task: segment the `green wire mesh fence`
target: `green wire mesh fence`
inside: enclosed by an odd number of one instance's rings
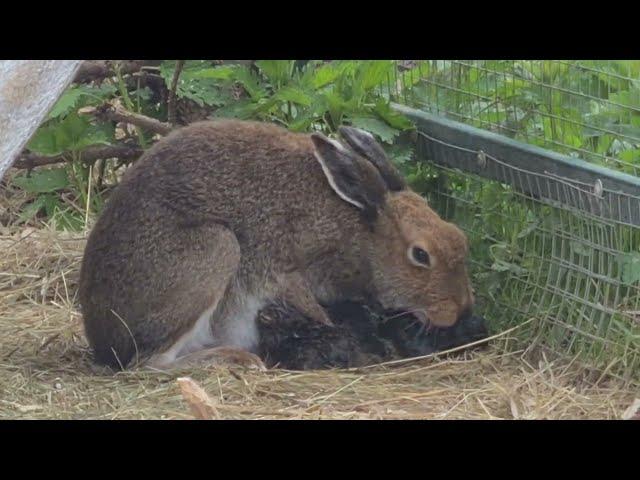
[[[496,330],[522,324],[522,338],[545,346],[560,354],[574,356],[608,372],[636,382],[640,380],[640,179],[636,178],[640,161],[640,61],[440,61],[398,62],[397,77],[390,80],[391,97],[417,122],[418,188],[426,194],[434,207],[446,218],[460,225],[470,237],[472,270],[480,309]]]

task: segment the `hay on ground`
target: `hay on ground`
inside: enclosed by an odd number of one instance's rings
[[[97,419],[193,419],[191,407],[182,395],[179,377],[190,377],[206,394],[205,398],[215,418],[234,419],[539,419],[619,419],[638,396],[637,391],[601,373],[590,371],[570,359],[553,359],[541,353],[534,362],[507,334],[494,339],[489,349],[356,369],[294,372],[281,370],[262,372],[231,367],[214,367],[172,374],[143,370],[114,373],[95,367],[91,362],[77,306],[76,288],[85,235],[59,232],[49,228],[0,227],[0,393],[0,418]]]

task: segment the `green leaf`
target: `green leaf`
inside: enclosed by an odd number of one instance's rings
[[[245,119],[251,118],[256,108],[256,104],[249,99],[242,99],[222,107],[213,112],[215,117]]]
[[[57,209],[61,209],[61,203],[57,196],[50,194],[45,194],[40,197],[44,199],[44,205],[46,214],[49,218],[53,217]]]
[[[261,60],[255,62],[256,65],[273,85],[274,86],[279,86],[284,85],[290,81],[295,61],[291,60]]]
[[[299,116],[292,122],[287,126],[291,131],[298,132],[307,131],[312,124],[314,122],[318,120],[319,116],[310,112]]]
[[[395,137],[400,133],[399,130],[390,126],[384,122],[376,118],[370,117],[355,117],[350,119],[353,126],[362,129],[379,137],[384,143],[392,143]]]
[[[516,275],[524,275],[528,273],[526,269],[516,264],[510,262],[506,262],[501,260],[496,260],[491,266],[490,268],[495,271],[500,272],[510,272]]]
[[[311,84],[315,89],[319,89],[335,81],[339,77],[341,73],[341,69],[336,67],[333,63],[329,63],[323,65],[315,70],[311,79]]]
[[[626,150],[619,153],[619,159],[626,162],[631,163],[640,163],[640,149],[636,149],[632,150]]]
[[[392,109],[389,103],[383,100],[379,100],[376,104],[374,111],[377,114],[387,123],[393,127],[402,130],[406,130],[415,128],[413,123],[406,117],[402,114]]]
[[[30,193],[45,193],[54,192],[66,188],[69,184],[66,168],[59,168],[43,169],[32,172],[30,176],[24,175],[16,176],[12,181],[19,187]]]
[[[65,150],[66,145],[58,146],[58,139],[56,135],[56,129],[57,125],[52,125],[50,126],[44,126],[39,128],[28,143],[27,148],[32,152],[44,155],[53,156],[63,153]]]
[[[147,101],[151,98],[153,92],[152,91],[149,87],[143,87],[132,92],[132,94],[140,99],[140,100]]]
[[[115,131],[112,125],[106,124],[92,125],[87,117],[81,117],[74,112],[66,117],[60,125],[56,132],[58,140],[58,145],[63,146],[64,144],[66,150],[73,151],[78,151],[89,146],[99,144],[109,145],[110,138],[113,138]]]
[[[234,65],[218,66],[212,67],[209,61],[186,61],[177,86],[177,97],[186,98],[195,102],[201,107],[206,105],[218,107],[229,103],[232,99],[229,88],[237,71],[243,68]],[[175,61],[164,61],[160,67],[161,74],[168,88],[172,84],[175,67]]]
[[[533,232],[540,227],[540,223],[542,223],[538,220],[532,220],[534,221],[529,221],[525,227],[518,233],[517,238],[519,239],[524,238],[531,234]]]
[[[393,61],[389,60],[376,60],[370,61],[361,62],[358,73],[357,81],[360,86],[366,91],[385,83],[387,83],[395,67]]]
[[[248,94],[253,100],[258,100],[267,96],[267,91],[260,83],[259,79],[252,71],[245,67],[236,69],[234,77],[236,81],[240,83]]]
[[[414,153],[414,149],[413,145],[409,144],[396,144],[392,145],[385,145],[386,148],[384,148],[390,160],[396,165],[400,167],[403,167],[409,163],[413,158]]]
[[[622,254],[618,256],[618,261],[620,268],[620,277],[622,282],[629,285],[640,281],[640,253],[635,252],[628,254]]]
[[[313,97],[299,88],[292,86],[288,86],[282,88],[276,92],[274,96],[277,100],[287,102],[287,101],[301,105],[306,106],[311,106],[313,99]]]
[[[114,94],[116,90],[115,86],[104,82],[100,87],[82,85],[72,87],[65,91],[49,113],[47,118],[48,120],[62,117],[75,110],[81,107],[89,105],[96,105],[102,103],[109,97]]]
[[[570,248],[572,252],[578,255],[585,257],[589,257],[593,252],[593,250],[587,247],[584,243],[576,241],[571,241],[570,244]]]
[[[63,94],[56,103],[50,112],[49,111],[48,119],[53,119],[65,115],[74,109],[79,100],[85,93],[84,91],[78,88],[73,88],[64,92]]]
[[[25,223],[34,218],[45,205],[45,196],[39,196],[34,201],[23,208],[18,218],[18,223]]]
[[[191,72],[186,73],[185,78],[190,79],[209,79],[228,80],[232,78],[236,69],[236,66],[217,66],[219,67],[205,68]]]
[[[115,129],[111,124],[101,124],[95,125],[91,124],[87,117],[81,117],[75,111],[66,116],[63,120],[51,123],[39,129],[31,140],[28,145],[28,149],[39,154],[50,156],[55,156],[67,151],[77,151],[89,146],[99,144],[109,144],[113,140]]]
[[[55,209],[55,211],[50,217],[52,221],[56,226],[56,228],[64,230],[78,231],[82,229],[84,225],[84,218],[77,212],[73,211],[69,208],[63,209],[58,205]]]

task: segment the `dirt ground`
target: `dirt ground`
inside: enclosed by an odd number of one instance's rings
[[[272,369],[264,372],[236,367],[216,367],[170,374],[146,370],[113,373],[93,366],[82,331],[75,290],[85,235],[56,232],[50,229],[0,227],[0,404],[0,419],[188,419],[194,416],[181,392],[177,378],[189,376],[201,386],[215,405],[216,418],[233,419],[620,419],[638,394],[636,389],[581,366],[574,361],[526,351],[507,332],[496,336],[486,349],[389,362],[361,368],[299,371]]]

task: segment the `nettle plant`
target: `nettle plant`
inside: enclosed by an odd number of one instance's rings
[[[104,105],[115,105],[129,112],[167,123],[169,98],[173,98],[177,105],[176,124],[190,123],[184,111],[190,108],[198,110],[198,119],[223,117],[274,122],[294,131],[319,131],[332,136],[340,125],[347,124],[366,130],[378,138],[401,168],[411,170],[412,147],[395,142],[401,133],[414,128],[408,119],[390,108],[390,89],[399,74],[394,61],[312,61],[276,60],[255,61],[249,64],[222,64],[206,60],[184,61],[167,60],[141,73],[124,75],[116,71],[114,76],[89,84],[72,85],[63,95],[27,146],[25,158],[37,157],[48,166],[31,169],[29,162],[21,162],[28,170],[13,176],[12,185],[28,193],[19,215],[19,222],[26,223],[38,216],[45,218],[61,228],[75,230],[84,228],[89,216],[100,211],[105,191],[117,184],[121,168],[133,159],[86,156],[87,149],[112,146],[125,146],[137,149],[147,149],[159,136],[139,125],[135,126],[94,114]],[[175,98],[171,93],[175,83]]]

